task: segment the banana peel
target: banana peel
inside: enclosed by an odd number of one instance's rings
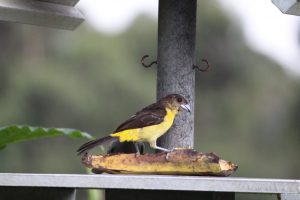
[[[154,154],[145,154],[141,155],[133,154],[121,154],[99,155],[83,155],[82,162],[86,167],[91,168],[94,173],[126,174],[156,174],[179,175],[196,175],[225,176],[231,175],[237,168],[237,166],[231,162],[220,159],[215,153],[203,153],[190,149],[176,149],[168,153],[166,152],[162,152]]]

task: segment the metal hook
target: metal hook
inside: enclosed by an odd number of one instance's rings
[[[157,60],[152,62],[149,64],[148,65],[144,63],[145,58],[149,57],[149,55],[144,55],[141,60],[141,64],[146,68],[150,68],[153,64],[157,64]]]
[[[210,67],[210,65],[207,59],[202,59],[202,62],[206,63],[207,66],[203,69],[198,66],[194,64],[193,65],[193,69],[196,69],[202,72],[206,72]]]

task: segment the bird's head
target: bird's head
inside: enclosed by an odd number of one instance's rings
[[[171,94],[164,97],[160,100],[166,107],[172,110],[180,111],[184,110],[190,112],[191,110],[190,105],[189,105],[187,100],[181,95],[177,94]]]

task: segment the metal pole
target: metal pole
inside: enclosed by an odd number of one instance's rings
[[[195,48],[196,26],[196,16],[197,0],[191,0],[185,1],[179,0],[159,0],[159,7],[158,32],[158,59],[157,82],[157,99],[172,93],[177,93],[186,97],[191,105],[191,113],[182,112],[176,118],[173,127],[157,142],[163,147],[171,149],[177,147],[193,147],[194,143],[194,120],[195,78],[195,73],[191,66],[195,63]]]

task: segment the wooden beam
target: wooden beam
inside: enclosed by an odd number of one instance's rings
[[[229,177],[210,177],[188,176],[155,175],[112,175],[108,174],[94,175],[70,174],[33,174],[11,173],[0,173],[0,187],[44,187],[90,189],[124,189],[147,190],[166,190],[189,191],[206,191],[229,192],[252,193],[262,193],[285,194],[295,193],[299,195],[300,191],[300,180],[284,179],[263,179],[251,178]]]
[[[296,15],[300,16],[300,1],[298,0],[272,0],[273,4],[274,4],[279,8],[281,12],[285,14]]]
[[[76,8],[69,6],[58,4],[43,2],[36,0],[0,0],[0,20],[4,21],[21,23],[35,25],[43,26],[62,29],[73,30],[82,23],[84,19],[80,12]]]

